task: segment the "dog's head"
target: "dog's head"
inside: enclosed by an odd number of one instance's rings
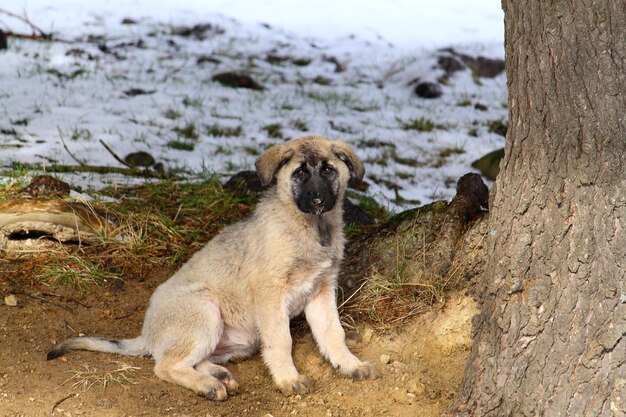
[[[332,141],[323,137],[315,136],[308,136],[270,147],[256,162],[256,168],[263,185],[267,186],[276,178],[279,194],[289,194],[293,201],[302,212],[318,215],[331,210],[336,206],[338,199],[342,198],[350,176],[361,179],[364,174],[364,167],[352,148],[346,143],[338,140]]]

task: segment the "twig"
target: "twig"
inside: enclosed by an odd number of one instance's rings
[[[85,166],[86,164],[73,155],[67,146],[64,140],[64,137],[61,130],[59,126],[57,126],[57,129],[64,148],[69,155],[81,166]]]
[[[51,414],[54,415],[55,411],[55,410],[60,404],[69,399],[78,395],[74,393],[72,393],[62,398],[54,403],[51,410]]]
[[[112,156],[119,162],[123,165],[129,168],[133,168],[133,167],[120,158],[102,139],[99,139],[99,141]]]
[[[6,38],[11,38],[24,39],[36,41],[46,41],[51,40],[43,36],[38,34],[26,34],[18,33],[10,31],[3,31],[4,36],[8,37]]]
[[[62,304],[58,304],[39,296],[32,294],[30,294],[22,290],[18,291],[16,291],[16,293],[31,298],[59,307],[65,309],[71,313],[74,314],[74,310],[69,307]]]
[[[41,292],[40,294],[44,296],[52,297],[56,297],[64,301],[68,302],[72,302],[77,304],[86,308],[91,308],[91,306],[73,298],[66,296],[49,292]]]
[[[52,35],[47,33],[40,28],[34,24],[28,19],[27,15],[21,16],[7,10],[0,8],[0,13],[17,19],[28,25],[44,39],[48,40],[52,39]]]

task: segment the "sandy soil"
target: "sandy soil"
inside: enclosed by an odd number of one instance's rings
[[[153,361],[148,358],[137,358],[90,352],[75,352],[58,360],[46,361],[45,356],[53,343],[67,337],[83,334],[120,338],[137,336],[148,300],[155,287],[167,277],[166,271],[140,281],[95,288],[83,294],[64,287],[51,287],[40,284],[26,286],[19,282],[5,280],[0,273],[0,416],[311,416],[439,416],[451,401],[458,387],[471,342],[469,336],[471,316],[476,312],[476,306],[469,298],[458,294],[442,309],[421,316],[392,332],[381,333],[364,324],[348,331],[349,345],[357,355],[376,364],[382,377],[373,381],[355,382],[341,377],[321,358],[307,329],[299,329],[294,339],[294,356],[297,367],[314,381],[315,391],[307,396],[283,397],[273,385],[270,377],[259,356],[227,366],[234,374],[240,385],[240,393],[224,402],[213,402],[181,387],[157,379],[152,373]]]

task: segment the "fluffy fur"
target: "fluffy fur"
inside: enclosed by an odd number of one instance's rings
[[[291,356],[292,341],[289,329],[289,319],[304,312],[320,351],[339,372],[356,380],[376,377],[375,369],[368,363],[360,361],[348,350],[336,307],[336,282],[344,246],[342,223],[342,203],[349,176],[363,177],[363,167],[353,150],[345,143],[318,137],[306,137],[269,148],[257,161],[257,170],[263,183],[277,183],[264,194],[251,218],[225,228],[168,280],[159,286],[152,296],[141,334],[135,339],[115,340],[87,337],[69,339],[54,347],[48,355],[49,360],[76,349],[111,352],[128,355],[150,355],[155,359],[155,375],[165,380],[181,385],[215,400],[223,400],[238,390],[238,385],[231,373],[221,365],[230,359],[247,357],[260,349],[277,387],[286,395],[307,393],[311,387],[310,381],[296,369]]]

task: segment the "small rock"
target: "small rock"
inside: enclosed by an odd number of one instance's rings
[[[154,157],[150,154],[144,151],[140,151],[138,152],[130,153],[123,159],[127,164],[133,167],[147,167],[152,166],[155,162]]]
[[[224,31],[221,27],[215,26],[209,23],[205,23],[201,24],[197,24],[191,27],[185,26],[176,27],[172,29],[172,34],[177,36],[193,38],[197,40],[203,40],[211,36],[212,36],[224,33]]]
[[[464,54],[459,53],[452,49],[449,48],[442,51],[449,53],[455,57],[460,59],[465,65],[471,68],[474,77],[483,77],[492,78],[502,73],[505,69],[505,62],[500,59],[492,59],[480,56],[474,57]]]
[[[505,70],[505,64],[503,60],[499,59],[492,59],[479,56],[479,57],[472,59],[464,60],[472,70],[472,72],[475,77],[479,77],[494,78]]]
[[[425,391],[425,387],[424,384],[419,381],[419,379],[411,379],[406,384],[408,392],[418,396],[423,395]]]
[[[485,105],[481,103],[476,103],[474,106],[475,109],[481,111],[487,111],[488,109],[489,108]]]
[[[213,76],[211,80],[218,82],[223,85],[228,87],[235,88],[243,88],[255,90],[259,91],[265,89],[248,75],[231,72],[226,72],[224,73],[220,73]]]
[[[450,56],[440,56],[438,59],[438,66],[445,71],[446,75],[450,76],[456,72],[460,71],[465,69],[466,67],[460,60],[454,57]]]
[[[390,355],[386,354],[382,354],[380,357],[380,362],[383,364],[389,364],[391,362],[391,358]]]
[[[149,90],[145,90],[141,88],[132,88],[125,90],[123,93],[127,96],[132,97],[140,95],[148,95],[153,94],[157,91],[155,89]]]
[[[347,198],[345,198],[343,208],[343,217],[345,224],[369,225],[373,225],[377,222],[372,218],[362,209],[357,205],[353,203]]]
[[[440,96],[444,93],[440,85],[436,83],[430,82],[421,82],[416,85],[415,89],[415,93],[420,97],[430,99],[441,97]]]
[[[7,296],[5,296],[4,301],[5,305],[9,306],[13,306],[13,307],[18,305],[18,301],[15,295],[11,294]]]
[[[498,149],[487,154],[472,163],[471,166],[476,169],[486,178],[492,181],[495,181],[497,174],[498,176],[500,162],[504,155],[504,149]]]
[[[363,343],[366,345],[368,345],[372,338],[374,333],[374,331],[372,328],[368,328],[364,331],[363,336]]]
[[[248,171],[242,171],[232,176],[227,182],[223,184],[223,188],[235,193],[245,195],[254,195],[262,192],[265,188],[262,184],[260,179],[256,171],[246,170]]]

